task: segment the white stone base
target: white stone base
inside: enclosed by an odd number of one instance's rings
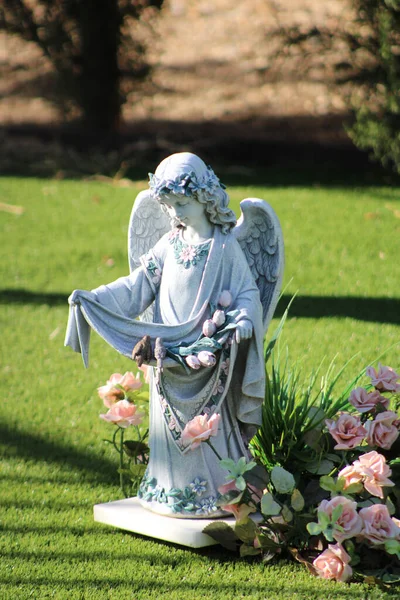
[[[154,513],[144,508],[136,497],[95,505],[94,509],[94,521],[102,523],[150,537],[194,548],[199,548],[214,545],[218,543],[202,531],[208,524],[217,521],[222,521],[234,527],[235,518],[211,519],[182,519],[165,516]]]

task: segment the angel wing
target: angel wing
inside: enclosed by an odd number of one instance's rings
[[[131,214],[128,232],[128,257],[130,270],[131,272],[140,266],[140,257],[148,252],[171,227],[168,215],[162,211],[160,205],[151,195],[150,190],[146,190],[139,193],[134,203]],[[152,307],[149,307],[141,317],[142,321],[152,322]]]
[[[242,213],[233,232],[239,243],[245,255],[260,292],[260,297],[263,308],[263,323],[266,331],[277,304],[282,283],[284,264],[284,250],[282,230],[278,219],[273,209],[266,201],[255,198],[247,198],[240,203]]]

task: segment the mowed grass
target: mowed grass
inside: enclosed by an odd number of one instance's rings
[[[85,370],[79,355],[62,346],[68,313],[66,299],[74,288],[90,289],[127,273],[126,236],[132,202],[145,182],[124,189],[97,182],[59,181],[17,178],[0,179],[0,202],[24,207],[21,215],[0,211],[1,388],[0,417],[1,470],[0,475],[0,514],[1,524],[0,599],[46,598],[69,599],[177,599],[218,598],[375,600],[396,597],[396,593],[358,584],[346,585],[314,579],[299,565],[284,561],[264,566],[258,558],[242,560],[218,547],[195,551],[125,533],[93,522],[92,505],[121,497],[118,487],[117,460],[103,439],[110,436],[111,428],[97,417],[103,408],[95,390],[114,372],[131,370],[134,365],[93,334],[89,370]],[[336,354],[338,367],[358,352],[344,376],[343,383],[388,348],[382,362],[400,369],[400,196],[398,187],[278,187],[229,188],[235,211],[241,198],[258,196],[272,203],[281,220],[286,244],[285,292],[277,312],[278,318],[293,293],[298,292],[280,342],[294,362],[300,362],[305,377],[325,357],[326,366]]]

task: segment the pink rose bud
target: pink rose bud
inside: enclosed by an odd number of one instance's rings
[[[225,314],[223,310],[216,310],[213,315],[212,320],[217,327],[221,327],[225,322]]]
[[[198,353],[197,357],[200,362],[202,366],[209,367],[213,367],[216,363],[216,358],[214,354],[208,351],[202,351]]]
[[[352,576],[352,570],[349,565],[350,557],[340,544],[333,545],[329,544],[327,549],[313,561],[313,565],[316,570],[318,575],[322,578],[335,580],[345,582]]]
[[[206,441],[211,437],[217,437],[220,418],[220,414],[215,414],[208,418],[206,414],[202,415],[199,415],[195,417],[187,423],[182,433],[181,439],[183,444],[193,450],[198,447],[201,443]]]
[[[226,290],[222,291],[220,296],[218,302],[219,305],[225,308],[230,306],[232,302],[232,296],[229,290]]]
[[[191,369],[198,370],[201,366],[201,364],[198,358],[194,355],[190,355],[185,358],[186,362]]]
[[[213,320],[211,319],[207,319],[203,324],[202,331],[205,337],[211,337],[216,331],[217,327]]]
[[[383,366],[379,363],[377,371],[372,367],[368,367],[366,370],[366,374],[371,378],[371,382],[373,386],[377,389],[381,391],[389,391],[397,393],[400,392],[400,383],[396,383],[400,379],[400,375],[394,371],[391,367]]]

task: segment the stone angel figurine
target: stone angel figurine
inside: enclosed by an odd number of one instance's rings
[[[70,307],[66,344],[81,353],[87,367],[90,327],[123,355],[146,361],[152,374],[150,384],[150,460],[138,494],[142,504],[154,512],[180,518],[211,518],[227,514],[215,504],[219,495],[218,488],[225,483],[225,474],[216,456],[236,460],[249,454],[246,442],[260,424],[265,382],[263,346],[264,336],[278,300],[283,272],[283,242],[279,222],[272,208],[264,200],[248,199],[241,202],[242,215],[237,224],[224,187],[211,169],[196,155],[185,152],[171,155],[160,163],[154,174],[150,174],[149,190],[140,193],[135,201],[130,222],[128,243],[130,274],[90,292],[75,290],[69,299]],[[140,354],[140,345],[145,336],[152,351]],[[211,445],[200,442],[211,434]]]

